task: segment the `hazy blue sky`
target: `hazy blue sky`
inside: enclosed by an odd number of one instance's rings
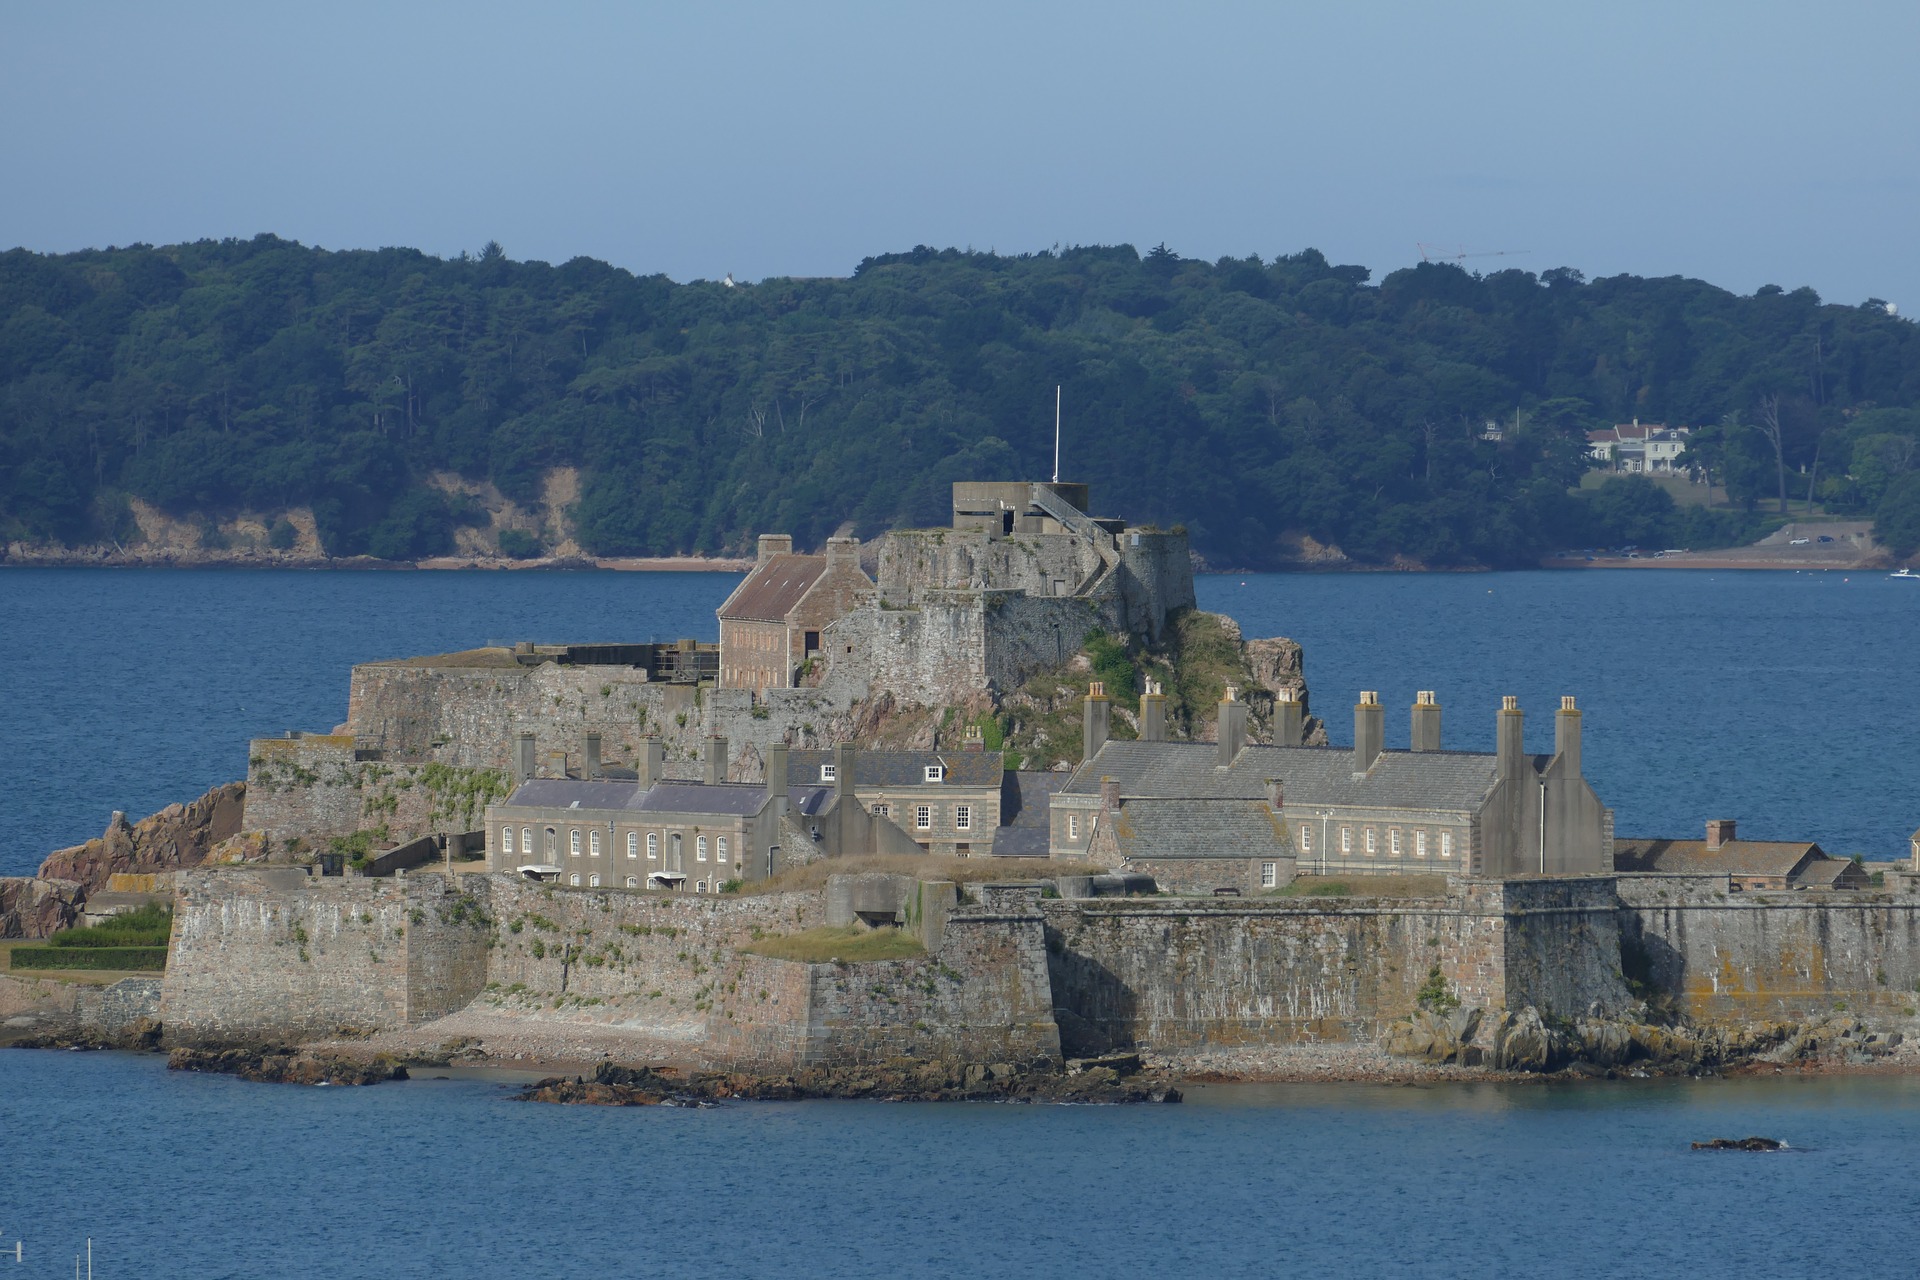
[[[0,245],[48,250],[273,232],[331,248],[407,244],[447,255],[497,238],[514,258],[594,257],[676,278],[848,273],[861,257],[923,243],[1021,251],[1061,243],[1164,242],[1188,256],[1291,252],[1308,245],[1383,273],[1416,259],[1416,241],[1526,256],[1468,260],[1469,266],[1695,275],[1737,290],[1810,284],[1834,302],[1881,296],[1920,312],[1916,161],[1920,140],[1920,4],[1900,3],[1431,4],[992,4],[958,5],[7,4],[0,8]]]

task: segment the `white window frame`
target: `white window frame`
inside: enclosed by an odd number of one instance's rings
[[[871,811],[874,816],[890,818],[891,810],[890,803],[882,801],[873,803]]]
[[[647,859],[651,861],[657,860],[659,852],[659,836],[657,832],[648,832],[646,836]]]
[[[581,856],[581,833],[579,829],[575,828],[569,830],[569,848],[570,856],[575,857]]]
[[[1396,858],[1402,856],[1402,833],[1400,828],[1392,826],[1389,830],[1389,849],[1390,855]]]
[[[581,882],[579,873],[571,873],[569,880],[570,885],[577,888]]]
[[[944,782],[944,765],[935,763],[924,767],[924,781],[929,784]]]
[[[837,765],[830,763],[826,763],[819,766],[819,778],[822,783],[832,783],[837,781]]]
[[[528,827],[521,827],[521,848],[524,855],[531,856],[535,855],[536,851],[532,829]]]
[[[1262,861],[1261,866],[1261,884],[1263,888],[1272,888],[1277,887],[1277,863],[1272,861]]]
[[[1299,852],[1309,854],[1312,850],[1312,827],[1308,824],[1302,823],[1300,827]]]
[[[696,861],[703,863],[708,861],[709,845],[708,837],[703,834],[696,837]]]
[[[601,881],[601,877],[599,873],[593,873],[589,875],[588,883],[589,887],[600,887]]]
[[[1343,825],[1340,836],[1340,850],[1343,855],[1349,855],[1352,851],[1352,827]]]
[[[1452,832],[1442,831],[1440,841],[1440,857],[1450,859],[1453,855],[1452,843],[1453,845]]]
[[[1365,852],[1371,856],[1377,852],[1377,840],[1376,829],[1370,826],[1364,829],[1364,838]]]
[[[601,832],[596,828],[589,831],[589,857],[601,857]]]
[[[919,831],[927,831],[932,829],[932,805],[918,805],[915,810],[915,829]]]
[[[1417,858],[1427,858],[1428,852],[1427,831],[1418,829],[1415,833],[1414,844],[1414,853]]]
[[[970,806],[964,804],[955,806],[954,826],[956,830],[971,831],[971,819]]]
[[[506,855],[512,855],[516,852],[514,829],[510,824],[502,828],[502,852]]]
[[[634,831],[629,831],[626,835],[626,856],[630,859],[637,859],[639,847],[639,833]]]
[[[724,836],[719,836],[716,841],[716,862],[723,864],[728,863],[728,839]]]
[[[1072,840],[1079,840],[1079,815],[1070,813],[1067,817],[1067,839]]]
[[[625,888],[638,888],[638,880],[636,876],[627,876],[625,879]]]

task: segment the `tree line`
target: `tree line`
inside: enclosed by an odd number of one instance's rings
[[[843,526],[865,536],[894,525],[944,523],[952,480],[1046,476],[1052,469],[1054,386],[1065,389],[1064,476],[1093,484],[1098,510],[1185,528],[1209,560],[1250,567],[1284,564],[1303,534],[1363,561],[1513,566],[1560,547],[1605,544],[1722,545],[1754,536],[1772,507],[1810,497],[1920,545],[1920,343],[1886,304],[1829,305],[1807,288],[1736,295],[1694,279],[1586,278],[1573,269],[1480,273],[1426,262],[1373,281],[1366,267],[1331,264],[1319,251],[1208,262],[1119,244],[1010,255],[924,248],[865,259],[849,278],[677,283],[580,257],[562,265],[510,260],[497,244],[447,260],[406,249],[331,252],[264,235],[251,239],[0,257],[0,538],[75,543],[129,537],[129,495],[183,516],[310,507],[328,552],[407,558],[449,550],[455,529],[485,513],[426,478],[454,472],[533,505],[551,468],[579,467],[578,539],[595,554],[724,553],[748,548],[756,531],[784,530],[813,545]],[[1586,430],[1632,419],[1704,426],[1691,453],[1737,500],[1734,509],[1677,508],[1662,490],[1623,479],[1582,491]]]

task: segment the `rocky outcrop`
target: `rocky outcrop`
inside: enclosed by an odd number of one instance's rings
[[[1568,1069],[1583,1073],[1638,1067],[1657,1072],[1716,1071],[1754,1065],[1864,1064],[1893,1056],[1905,1041],[1902,1032],[1870,1030],[1859,1018],[1842,1013],[1804,1023],[1762,1022],[1708,1026],[1627,1019],[1586,1018],[1569,1022],[1548,1020],[1530,1006],[1516,1011],[1468,1009],[1440,1012],[1423,1010],[1388,1024],[1381,1037],[1383,1046],[1395,1056],[1503,1071],[1538,1073]]]
[[[83,886],[73,880],[25,877],[0,877],[0,939],[35,939],[47,937],[76,923],[86,896]]]
[[[115,811],[102,837],[50,854],[39,869],[40,878],[77,881],[89,895],[105,888],[108,878],[114,873],[170,871],[202,864],[215,846],[240,832],[246,784],[235,782],[215,788],[188,804],[174,804],[136,823],[129,823],[124,813]]]
[[[168,1069],[231,1074],[250,1081],[274,1083],[349,1085],[364,1085],[409,1078],[406,1068],[397,1058],[385,1055],[366,1057],[312,1052],[281,1046],[257,1046],[214,1050],[177,1047],[168,1054]]]
[[[1182,1096],[1162,1075],[1143,1073],[1139,1056],[1128,1056],[1072,1064],[1065,1072],[1053,1063],[993,1064],[901,1059],[873,1066],[809,1068],[785,1077],[721,1072],[682,1074],[671,1069],[629,1068],[604,1062],[592,1077],[554,1077],[539,1081],[516,1096],[516,1100],[591,1105],[699,1105],[728,1099],[793,1100],[812,1098],[858,1098],[888,1101],[983,1101],[1109,1103],[1178,1103]]]

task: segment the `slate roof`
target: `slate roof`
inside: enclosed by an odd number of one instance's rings
[[[761,784],[712,784],[666,779],[644,789],[637,782],[558,779],[531,779],[520,784],[504,803],[511,807],[659,813],[750,816],[758,812],[765,801],[766,789]],[[794,812],[814,815],[831,803],[832,788],[816,786],[789,786],[789,804]]]
[[[1002,753],[995,751],[860,751],[855,754],[855,787],[893,787],[939,785],[982,788],[999,786],[1004,769]],[[835,752],[823,750],[793,750],[788,755],[789,786],[819,783],[821,766],[837,762]],[[924,767],[938,762],[946,767],[944,784],[925,783]]]
[[[717,612],[721,618],[782,623],[826,569],[826,557],[783,552],[772,556],[753,570]]]
[[[1030,857],[1045,858],[1050,854],[1050,803],[1052,795],[1066,784],[1070,775],[1061,771],[1010,771],[1005,774],[1001,811],[1002,825],[996,830],[993,848],[994,856]]]
[[[1809,856],[1818,859],[1826,856],[1816,843],[1755,841],[1740,839],[1727,842],[1718,850],[1708,851],[1705,840],[1617,839],[1615,843],[1615,870],[1668,873],[1788,876]]]
[[[1124,801],[1112,820],[1112,832],[1122,856],[1128,859],[1237,858],[1294,858],[1294,848],[1283,821],[1262,801],[1206,799],[1137,799]]]
[[[1850,882],[1846,887],[1870,882],[1868,874],[1849,859],[1827,857],[1812,862],[1794,877],[1793,883],[1798,887],[1813,888],[1833,888],[1842,887],[1842,881]],[[1854,870],[1854,874],[1849,874],[1850,869]]]
[[[1255,744],[1243,749],[1230,767],[1219,768],[1217,744],[1109,740],[1091,761],[1082,764],[1061,794],[1098,797],[1102,776],[1115,777],[1123,796],[1265,800],[1267,778],[1282,780],[1287,806],[1370,806],[1468,812],[1478,809],[1495,781],[1496,757],[1490,753],[1384,751],[1367,774],[1355,779],[1350,747],[1284,747]],[[1544,769],[1552,757],[1528,757],[1535,770]]]

